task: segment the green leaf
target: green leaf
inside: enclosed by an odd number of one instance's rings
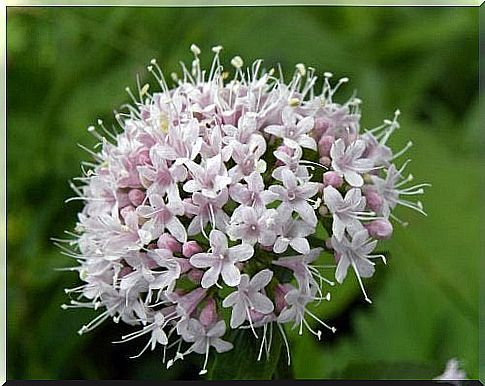
[[[277,367],[282,374],[282,365],[279,366],[280,356],[286,356],[282,349],[282,340],[280,332],[274,329],[271,348],[267,359],[264,350],[260,361],[257,360],[261,343],[262,336],[259,336],[259,341],[255,338],[251,330],[238,330],[231,334],[230,340],[234,345],[233,350],[223,354],[216,354],[209,372],[208,378],[212,380],[237,380],[252,379],[269,380],[274,378]],[[261,328],[256,330],[257,334],[262,335],[264,331]],[[269,338],[269,333],[266,337]]]

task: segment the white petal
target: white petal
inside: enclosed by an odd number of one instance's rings
[[[216,284],[217,281],[219,277],[220,271],[219,267],[211,267],[210,269],[205,272],[202,278],[201,285],[204,288],[208,288]]]
[[[233,287],[237,286],[240,282],[241,276],[239,269],[233,264],[229,262],[230,263],[223,264],[221,272],[223,280],[228,286]]]
[[[264,269],[253,276],[253,277],[250,281],[250,287],[256,290],[260,290],[267,286],[271,280],[273,276],[273,272],[272,271],[268,269]]]
[[[257,293],[253,293],[251,296],[251,304],[254,309],[255,310],[263,314],[267,314],[273,311],[274,310],[274,306],[270,299],[264,295],[258,292]]]
[[[290,241],[290,246],[296,251],[302,254],[306,254],[310,252],[310,247],[309,243],[306,238],[295,238]]]

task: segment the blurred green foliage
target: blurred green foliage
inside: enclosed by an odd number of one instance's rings
[[[210,59],[209,47],[220,43],[225,47],[226,63],[237,53],[248,62],[261,56],[268,67],[279,62],[288,75],[298,61],[352,80],[342,93],[342,99],[356,88],[363,103],[363,127],[377,126],[398,107],[402,112],[401,127],[393,143],[398,148],[410,138],[415,142],[410,168],[418,180],[433,183],[424,200],[428,218],[402,209],[397,215],[411,224],[409,228],[396,227],[394,239],[382,246],[391,251],[391,260],[367,284],[374,303],[366,306],[355,282],[350,280],[333,292],[333,301],[320,307],[319,313],[339,329],[336,334],[317,342],[310,335],[292,335],[293,376],[301,378],[432,378],[442,371],[448,358],[459,357],[470,378],[478,378],[478,286],[479,200],[478,55],[478,9],[466,8],[261,7],[257,8],[11,8],[7,9],[8,187],[8,379],[58,378],[195,378],[201,357],[186,361],[165,372],[158,350],[133,361],[127,358],[142,348],[142,341],[124,345],[111,345],[126,328],[108,323],[90,335],[79,337],[75,331],[93,315],[88,311],[62,311],[59,306],[67,299],[62,288],[74,286],[78,280],[74,274],[54,270],[74,264],[49,241],[74,225],[80,203],[63,204],[71,194],[67,181],[80,174],[80,161],[89,157],[75,144],[94,145],[85,128],[99,117],[113,123],[111,112],[129,99],[123,88],[135,85],[135,74],[148,81],[145,65],[155,56],[168,73],[178,70],[178,60],[190,61],[189,45],[194,41],[204,50],[206,64]]]

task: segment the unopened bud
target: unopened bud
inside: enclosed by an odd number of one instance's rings
[[[202,252],[202,249],[199,244],[195,241],[188,241],[183,244],[182,249],[182,253],[184,257],[189,258],[194,254]]]
[[[163,233],[160,237],[157,242],[158,247],[161,249],[167,249],[171,251],[173,253],[180,253],[182,248],[181,249],[181,244],[171,235],[167,233]]]
[[[333,171],[329,171],[324,173],[323,178],[324,187],[331,186],[337,189],[338,188],[343,184],[343,178],[337,173]]]
[[[384,219],[378,219],[364,225],[368,231],[370,236],[380,240],[385,240],[389,239],[392,235],[393,231],[393,226],[388,220]]]

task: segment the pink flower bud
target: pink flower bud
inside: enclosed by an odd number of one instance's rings
[[[374,238],[382,240],[386,240],[390,238],[393,232],[393,226],[388,220],[384,219],[378,219],[364,225],[368,231],[370,236],[374,237]]]
[[[188,273],[188,278],[195,284],[200,284],[203,276],[204,275],[204,271],[197,269],[191,269]]]
[[[130,206],[126,206],[120,210],[120,215],[124,218],[126,218],[126,215],[129,213],[134,211],[136,209],[133,206],[129,205]]]
[[[192,269],[192,265],[190,263],[188,259],[184,258],[177,258],[177,257],[175,258],[180,267],[181,271],[182,274],[187,272]]]
[[[272,245],[268,246],[266,246],[260,245],[260,249],[268,252],[272,252],[273,251],[273,247]]]
[[[160,237],[157,242],[158,247],[161,249],[166,249],[170,250],[172,253],[180,253],[181,251],[181,244],[171,235],[167,233],[163,233]]]
[[[382,206],[383,202],[383,200],[381,196],[374,190],[369,190],[365,192],[365,196],[367,201],[367,205],[371,210],[375,212],[379,212]]]
[[[138,189],[131,189],[128,194],[129,199],[132,204],[136,207],[142,204],[145,198],[145,194],[142,190]]]
[[[328,121],[327,118],[321,117],[317,117],[314,122],[313,135],[314,137],[317,141],[323,136],[330,126]]]
[[[284,153],[291,157],[294,153],[294,150],[289,147],[285,145],[283,145],[278,147],[277,151],[283,152]],[[280,166],[284,165],[282,161],[278,159],[277,158],[275,165],[276,166]]]
[[[325,156],[324,156],[320,158],[319,161],[321,165],[328,167],[330,166],[332,161],[331,160],[329,157]]]
[[[211,298],[209,299],[208,299],[207,303],[202,310],[199,319],[202,324],[207,327],[212,325],[216,323],[218,318],[215,300]]]
[[[139,165],[151,164],[151,160],[149,154],[149,150],[147,149],[143,149],[145,150],[140,151],[138,155],[137,162],[138,166]]]
[[[285,308],[287,304],[285,300],[285,297],[289,290],[289,288],[287,288],[283,285],[279,284],[274,288],[275,309],[275,310],[278,314],[279,313]]]
[[[331,186],[335,188],[339,188],[343,183],[343,179],[340,175],[333,171],[329,171],[324,173],[323,178],[323,182],[325,187],[327,186]]]
[[[196,241],[188,241],[183,244],[182,249],[182,253],[184,257],[189,258],[195,254],[198,253],[202,252],[202,249]]]
[[[118,190],[116,193],[116,200],[119,208],[122,208],[128,206],[126,205],[130,205],[130,201],[127,193],[121,190]]]
[[[319,153],[321,157],[329,157],[332,146],[335,141],[334,137],[329,135],[325,135],[320,138],[320,139],[318,143],[318,147]]]

